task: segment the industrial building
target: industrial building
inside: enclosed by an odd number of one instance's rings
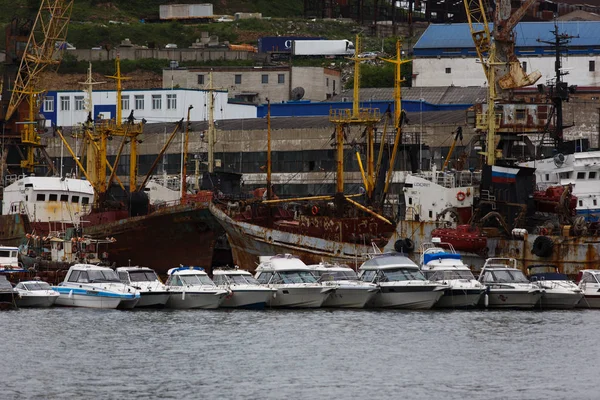
[[[176,121],[187,117],[188,106],[193,106],[190,112],[190,119],[194,121],[204,121],[208,119],[208,101],[209,91],[197,89],[172,89],[122,90],[121,108],[124,118],[130,115],[132,111],[135,118],[139,120],[144,119],[149,123]],[[75,126],[86,121],[88,117],[87,109],[88,95],[85,91],[49,91],[44,98],[41,111],[46,119],[46,126]],[[245,118],[256,118],[256,109],[255,105],[230,103],[226,91],[214,90],[214,115],[216,120],[223,120]],[[112,119],[116,117],[117,92],[113,90],[92,91],[93,118]]]
[[[477,56],[468,24],[431,24],[414,46],[413,87],[444,86],[486,86],[487,82],[481,65]],[[559,33],[572,37],[567,51],[563,51],[562,71],[566,76],[562,79],[572,85],[595,87],[600,86],[600,21],[559,21],[557,25]],[[537,83],[546,83],[555,77],[555,49],[548,42],[555,41],[552,32],[555,28],[555,22],[520,22],[515,29],[516,42],[515,51],[526,72],[541,71],[542,77]]]
[[[266,103],[268,98],[272,103],[302,99],[316,101],[325,101],[341,91],[341,74],[339,69],[319,67],[298,67],[280,66],[232,67],[216,66],[214,67],[188,68],[181,67],[163,70],[163,87],[177,87],[193,89],[205,89],[209,87],[209,74],[212,73],[212,81],[213,87],[229,91],[229,97],[242,101],[255,104]]]

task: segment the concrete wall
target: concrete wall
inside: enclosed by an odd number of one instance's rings
[[[206,88],[209,84],[209,74],[212,70],[213,87],[228,90],[230,97],[251,93],[258,93],[254,99],[254,103],[266,103],[267,97],[273,104],[291,100],[291,90],[296,87],[303,87],[305,91],[304,100],[322,101],[327,99],[328,95],[332,95],[334,86],[336,91],[340,91],[340,71],[319,67],[293,67],[290,75],[290,67],[215,67],[213,68],[187,68],[167,69],[163,70],[163,87],[200,88]],[[236,84],[235,75],[241,75],[241,84]],[[263,83],[263,75],[268,75],[268,83]],[[199,83],[199,76],[203,76],[203,84]],[[283,82],[279,81],[279,75],[283,75]]]
[[[119,55],[120,59],[134,60],[151,58],[158,59],[172,60],[180,62],[185,61],[190,61],[205,62],[215,60],[245,60],[255,58],[255,53],[244,51],[231,51],[227,47],[211,48],[166,49],[150,49],[131,47],[120,47],[108,51],[103,49],[99,50],[85,49],[68,50],[67,54],[74,56],[79,60],[91,61],[114,60]]]
[[[440,58],[417,58],[413,60],[413,86],[483,86],[487,83],[481,64],[474,58],[458,58],[442,57]],[[572,55],[562,59],[562,70],[570,72],[563,79],[571,85],[586,86],[600,86],[600,56],[596,55],[586,56],[576,56]],[[537,83],[544,83],[555,76],[554,69],[554,57],[536,56],[528,57],[520,56],[519,60],[526,63],[526,67],[528,74],[538,69],[543,76]],[[595,61],[595,71],[589,71],[589,61]],[[449,74],[445,69],[450,68]]]

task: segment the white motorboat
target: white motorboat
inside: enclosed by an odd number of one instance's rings
[[[51,288],[60,294],[55,303],[56,305],[78,307],[115,309],[116,308],[134,308],[140,298],[139,292],[133,288],[120,282],[116,273],[110,268],[101,266],[86,264],[76,264],[70,267],[63,282]]]
[[[184,309],[195,309],[199,308],[206,309],[214,309],[218,308],[230,291],[219,288],[215,284],[206,273],[203,268],[197,267],[180,266],[182,267],[172,268],[167,272],[168,276],[166,284],[171,293],[166,304],[167,308]]]
[[[230,291],[221,305],[221,307],[228,308],[242,308],[263,309],[271,297],[276,294],[277,290],[263,286],[254,278],[250,272],[237,268],[231,269],[215,269],[213,272],[213,279],[216,285],[223,289]]]
[[[127,267],[117,267],[116,271],[121,282],[134,288],[140,292],[140,299],[135,308],[152,307],[160,307],[165,306],[170,296],[170,292],[164,284],[160,280],[155,271],[146,267],[132,266]]]
[[[332,292],[322,305],[324,307],[359,308],[363,308],[366,304],[376,293],[379,289],[376,284],[360,281],[356,272],[351,268],[344,265],[321,262],[321,263],[308,266],[324,285],[332,285],[336,287],[336,291]]]
[[[485,294],[480,301],[480,305],[491,308],[533,308],[538,302],[543,294],[544,290],[530,282],[526,277],[521,270],[518,269],[516,260],[512,258],[488,258],[480,271],[479,281],[485,285],[487,289]]]
[[[580,302],[584,295],[582,290],[564,274],[560,273],[557,267],[553,265],[531,265],[527,267],[530,282],[544,290],[540,302],[541,308],[552,308],[567,309],[574,308]]]
[[[17,284],[15,288],[19,295],[16,301],[18,307],[49,307],[54,305],[59,296],[58,292],[53,290],[49,284],[45,282],[36,280],[30,281],[23,281]]]
[[[19,253],[19,247],[5,246],[0,245],[0,273],[26,272],[23,268],[22,264],[19,261],[18,255]]]
[[[284,254],[273,256],[260,256],[260,262],[256,270],[255,278],[261,283],[277,290],[275,296],[269,298],[268,305],[272,307],[313,308],[317,308],[321,306],[327,298],[336,288],[335,286],[326,285],[319,283],[309,267],[297,257],[289,254]]]
[[[361,265],[359,278],[365,282],[370,282],[378,285],[379,290],[367,304],[367,307],[390,308],[429,309],[438,301],[449,286],[429,281],[424,276],[417,265],[407,257],[398,253],[372,254],[372,258],[366,261]]]
[[[463,263],[461,257],[450,243],[444,243],[438,238],[432,238],[432,243],[423,243],[421,251],[421,269],[427,279],[436,282],[449,285],[444,294],[434,306],[437,308],[464,308],[476,306],[479,302],[486,289],[484,285],[477,281],[469,267]]]
[[[600,270],[587,269],[579,272],[577,280],[578,286],[583,292],[584,296],[582,300],[578,303],[578,307],[587,308],[600,308]]]

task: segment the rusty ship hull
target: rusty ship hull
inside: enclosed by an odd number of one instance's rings
[[[315,236],[284,231],[234,219],[214,204],[210,204],[210,211],[223,228],[227,234],[232,251],[233,261],[242,268],[254,271],[259,262],[259,256],[282,254],[286,253],[293,254],[299,257],[307,264],[312,264],[321,262],[342,263],[357,269],[367,258],[367,254],[373,253],[373,247],[369,244],[352,243],[329,239]]]
[[[165,274],[171,268],[181,264],[199,266],[210,270],[213,260],[213,252],[217,234],[222,230],[211,214],[208,208],[208,202],[183,204],[166,207],[144,216],[131,217],[100,224],[90,225],[83,224],[83,233],[95,239],[102,239],[109,237],[117,239],[110,247],[109,260],[118,266],[139,265],[150,267],[160,274]]]
[[[0,215],[0,243],[1,245],[18,247],[22,242],[26,234],[31,232],[31,227],[27,215],[21,214],[12,214],[10,215]]]
[[[532,253],[534,242],[540,235],[526,233],[520,237],[486,236],[487,243],[482,252],[478,253],[459,251],[465,263],[475,270],[480,270],[487,257],[508,257],[516,259],[519,267],[527,273],[527,267],[533,265],[550,264],[558,267],[560,271],[571,276],[576,276],[579,270],[586,269],[596,269],[600,264],[600,237],[593,235],[577,236],[543,235],[551,240],[553,244],[551,254],[546,257],[541,257]],[[382,251],[393,251],[395,242],[402,239],[409,238],[414,242],[414,250],[408,254],[410,258],[418,264],[421,256],[420,249],[423,242],[431,242],[432,232],[435,228],[440,228],[441,224],[434,222],[410,221],[400,221],[394,235]]]

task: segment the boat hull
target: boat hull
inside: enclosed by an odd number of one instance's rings
[[[268,303],[268,307],[297,308],[320,308],[330,294],[331,290],[327,290],[321,287],[291,287],[278,287],[275,296],[270,296]]]
[[[417,287],[419,286],[396,286],[390,287],[382,286],[379,291],[367,304],[367,308],[390,308],[413,309],[431,309],[435,304],[443,295],[443,290],[436,290],[435,287],[429,286]]]
[[[555,291],[551,289],[545,289],[545,293],[541,296],[540,302],[541,308],[546,309],[571,309],[576,307],[583,298],[583,294],[571,292],[572,293],[566,293],[563,291]]]
[[[76,294],[69,295],[69,293],[61,293],[58,299],[56,300],[55,305],[60,306],[89,308],[108,309],[116,309],[121,302],[121,298],[117,297],[107,297],[98,295]]]
[[[485,298],[487,294],[487,308],[504,308],[527,309],[534,308],[541,298],[542,294],[540,291],[526,291],[510,289],[490,289],[486,295],[482,296],[481,304],[485,307]]]
[[[17,306],[20,308],[27,308],[31,307],[42,308],[50,307],[54,305],[59,296],[58,294],[52,295],[39,295],[25,294],[21,294],[17,299]]]
[[[198,292],[190,291],[188,292],[183,292],[171,293],[166,304],[166,308],[181,309],[215,309],[219,307],[227,293],[225,292]]]
[[[582,308],[587,308],[600,309],[600,295],[591,295],[585,294],[584,296],[577,305],[577,307]]]
[[[230,288],[232,294],[226,296],[226,297],[220,306],[224,308],[242,308],[261,309],[265,308],[269,300],[275,292],[270,289],[240,289]]]
[[[84,233],[96,239],[102,239],[113,236],[116,240],[110,247],[109,259],[119,265],[127,265],[133,263],[150,267],[160,274],[166,274],[169,268],[175,267],[180,264],[204,267],[207,271],[211,270],[214,246],[216,234],[223,231],[208,209],[208,202],[185,204],[167,207],[145,216],[134,217],[91,225],[84,225]],[[189,243],[194,243],[194,251],[189,251]],[[175,263],[173,254],[177,255]]]
[[[364,308],[368,301],[376,295],[377,290],[360,288],[351,288],[338,287],[335,291],[331,293],[323,303],[321,307],[348,308]]]
[[[532,253],[533,244],[538,235],[526,234],[519,238],[497,237],[487,236],[487,245],[481,252],[477,253],[458,251],[464,263],[476,270],[480,269],[488,257],[506,257],[516,259],[519,268],[526,273],[529,265],[551,264],[557,267],[562,272],[572,277],[576,276],[581,269],[595,269],[600,262],[600,241],[597,236],[563,236],[547,235],[553,242],[552,254],[548,257],[540,257]],[[415,262],[419,264],[421,255],[420,250],[422,244],[431,241],[431,234],[434,229],[439,228],[441,224],[434,222],[408,221],[400,221],[393,236],[385,246],[383,251],[393,251],[396,240],[409,238],[413,241],[415,250],[407,255]]]
[[[254,271],[259,262],[259,257],[267,255],[292,254],[298,257],[307,264],[316,264],[323,262],[346,264],[357,269],[366,259],[366,255],[374,249],[370,246],[353,243],[342,242],[283,231],[234,220],[212,203],[209,208],[211,212],[227,233],[235,264],[246,270]]]
[[[9,292],[0,292],[0,310],[5,309],[11,309],[16,308],[16,301],[18,297],[17,293]]]
[[[170,296],[170,293],[165,291],[166,292],[140,292],[140,298],[138,302],[135,307],[137,308],[141,308],[164,307],[166,304]]]
[[[484,293],[485,289],[476,288],[478,289],[449,288],[445,290],[443,295],[434,306],[436,308],[465,308],[476,307]]]

